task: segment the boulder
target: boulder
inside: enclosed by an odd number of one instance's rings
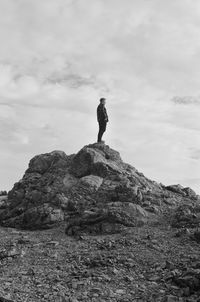
[[[93,233],[97,234],[108,233],[116,233],[122,231],[128,227],[141,226],[146,222],[148,215],[145,210],[138,205],[134,205],[130,203],[122,203],[118,202],[116,203],[109,203],[106,208],[97,208],[85,211],[79,215],[73,217],[67,221],[66,229],[65,231],[67,235],[77,235],[81,233]]]
[[[6,196],[7,195],[7,191],[3,190],[5,191],[0,191],[0,196]]]
[[[53,151],[53,152],[35,156],[31,161],[30,161],[28,170],[25,172],[30,173],[35,173],[44,174],[47,170],[56,165],[57,168],[61,167],[62,169],[63,165],[65,165],[68,160],[68,158],[66,154],[64,152],[60,151]]]
[[[183,227],[190,228],[195,228],[199,226],[200,224],[200,208],[199,206],[195,206],[188,204],[182,204],[175,209],[173,214],[172,217],[172,221],[171,223],[172,227],[181,228],[185,228]]]
[[[84,186],[91,188],[93,190],[97,191],[102,184],[103,182],[103,178],[95,175],[90,175],[83,177],[80,179],[80,183]]]
[[[192,199],[198,199],[198,196],[195,192],[195,191],[188,187],[186,187],[182,190],[187,194],[185,195]]]
[[[196,291],[198,291],[200,286],[200,270],[198,269],[191,269],[189,270],[185,270],[187,271],[183,272],[179,275],[175,275],[172,280],[178,286],[182,288],[188,288],[189,294],[190,295]]]
[[[141,203],[142,201],[142,195],[141,191],[140,191],[138,186],[132,186],[130,182],[131,181],[128,181],[124,183],[120,183],[115,189],[116,197],[115,196],[116,200],[118,200],[124,202]]]
[[[110,171],[110,174],[115,173],[121,173],[122,171],[119,164],[122,163],[119,153],[103,145],[99,144],[93,144],[95,145],[90,145],[85,147],[78,152],[73,159],[71,167],[71,170],[72,174],[79,178],[92,174],[95,175],[102,177],[106,177],[109,173]]]
[[[166,186],[165,188],[170,191],[181,195],[184,196],[189,197],[191,199],[198,199],[198,195],[195,192],[195,191],[188,187],[185,187],[185,188],[179,184],[178,185],[174,185]]]
[[[194,233],[194,238],[199,244],[200,242],[200,228],[197,228]]]
[[[64,220],[64,214],[63,210],[65,206],[62,198],[62,202],[58,202],[58,195],[69,189],[72,185],[76,185],[77,181],[74,177],[69,175],[68,171],[72,156],[67,156],[63,151],[54,151],[50,153],[38,155],[31,159],[29,166],[21,180],[15,184],[12,190],[8,192],[7,206],[0,212],[0,221],[1,225],[5,226],[34,229],[50,227]]]
[[[63,179],[63,183],[65,188],[68,189],[69,189],[77,184],[78,182],[77,178],[70,174],[71,173],[66,173],[66,174]]]
[[[3,226],[10,227],[14,227],[33,230],[34,229],[42,229],[49,228],[63,221],[64,221],[64,214],[62,210],[51,207],[47,204],[38,207],[30,208],[18,215],[13,215],[9,218],[1,221],[1,225]]]
[[[4,209],[8,206],[7,195],[2,195],[4,196],[0,196],[0,210]]]

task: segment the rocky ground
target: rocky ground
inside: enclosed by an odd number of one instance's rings
[[[119,234],[105,235],[84,235],[76,237],[66,236],[63,225],[50,230],[36,231],[23,231],[10,228],[0,228],[0,263],[1,267],[0,276],[0,301],[21,301],[25,302],[54,301],[69,301],[73,302],[82,301],[157,301],[170,302],[177,301],[200,302],[200,244],[194,240],[193,230],[186,229],[182,231],[172,228],[164,221],[160,220],[149,225],[129,229],[125,232]]]
[[[200,302],[200,198],[193,190],[177,185],[165,186],[148,179],[133,167],[123,162],[118,152],[103,144],[94,144],[83,147],[77,154],[67,156],[62,150],[36,156],[31,161],[23,177],[9,192],[1,191],[0,196],[0,302],[37,301],[73,302],[84,301],[127,301],[172,302],[177,301]]]

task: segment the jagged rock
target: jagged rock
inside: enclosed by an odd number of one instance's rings
[[[175,233],[175,237],[180,237],[184,235],[190,235],[191,234],[189,229],[185,228],[180,228],[182,229],[177,229],[179,230]]]
[[[43,154],[42,156],[40,155],[36,156],[32,159],[31,160],[29,164],[29,169],[28,167],[27,173],[36,173],[43,174],[52,167],[54,166],[54,168],[56,163],[56,169],[63,168],[63,165],[66,165],[68,158],[66,154],[64,152],[60,151],[52,151],[54,152]]]
[[[183,205],[178,206],[174,212],[173,216],[172,217],[172,221],[171,223],[172,227],[181,228],[188,228],[186,227],[193,228],[198,227],[200,224],[200,207],[198,206],[194,206],[186,204],[181,204]]]
[[[67,156],[64,152],[58,151],[53,151],[53,152],[36,156],[30,161],[29,166],[22,180],[15,184],[12,190],[8,194],[8,204],[4,211],[0,211],[0,216],[1,224],[5,226],[35,229],[33,228],[44,228],[52,226],[64,220],[63,208],[65,207],[64,202],[66,205],[66,200],[59,198],[59,194],[61,195],[73,185],[74,185],[78,182],[74,177],[67,172],[73,156]]]
[[[198,230],[195,230],[194,235],[195,240],[200,243],[200,229],[196,229]]]
[[[125,227],[131,227],[141,225],[143,225],[148,215],[145,210],[140,207],[139,205],[135,205],[131,203],[124,203],[119,202],[113,203],[108,204],[106,209],[94,209],[90,211],[84,211],[82,214],[72,218],[67,221],[66,234],[70,235],[74,235],[80,232],[99,233],[115,233],[121,231]]]
[[[142,203],[142,197],[143,199],[142,195],[141,191],[140,191],[138,186],[131,186],[131,184],[129,180],[128,182],[124,183],[120,183],[115,189],[116,195],[115,199],[124,202]]]
[[[176,206],[177,202],[176,198],[164,198],[163,201],[166,205],[172,206]]]
[[[79,178],[84,176],[91,175],[89,174],[97,175],[101,177],[105,177],[109,172],[109,170],[111,174],[112,172],[117,173],[122,173],[122,170],[120,168],[120,163],[122,163],[122,161],[118,152],[114,150],[109,148],[108,146],[104,146],[100,144],[93,144],[95,145],[90,145],[85,147],[79,151],[75,157],[73,159],[71,168],[72,174]]]
[[[45,204],[41,206],[28,209],[20,214],[16,215],[11,214],[10,216],[8,212],[7,215],[1,222],[2,225],[8,227],[14,227],[28,229],[41,229],[49,228],[58,223],[64,221],[64,214],[62,210],[60,209],[56,209],[51,207],[47,204]]]
[[[165,302],[176,302],[180,301],[177,297],[172,295],[168,295],[164,301]]]
[[[98,190],[101,185],[103,181],[103,178],[102,178],[98,176],[93,175],[89,175],[84,177],[83,176],[80,180],[80,183],[87,187],[88,187],[95,190],[96,191]]]
[[[65,220],[67,224],[67,232],[72,234],[75,228],[87,228],[91,230],[90,224],[97,231],[103,232],[100,227],[106,232],[114,232],[124,228],[137,225],[142,220],[142,224],[152,216],[160,214],[165,208],[174,207],[183,202],[195,202],[195,194],[192,190],[178,186],[165,186],[150,180],[130,165],[123,162],[119,153],[108,146],[104,144],[95,143],[83,147],[78,153],[67,156],[63,151],[54,151],[49,153],[38,155],[30,160],[29,166],[21,180],[17,182],[7,196],[0,197],[0,224],[9,227],[15,227],[27,229],[39,229],[52,227]],[[94,215],[98,221],[92,223]]]
[[[187,195],[185,191],[184,192],[184,187],[179,184],[178,185],[174,185],[166,186],[166,189],[175,193],[181,194],[181,195],[185,196]]]
[[[55,198],[53,203],[58,207],[64,210],[67,209],[65,210],[69,209],[70,205],[71,206],[69,199],[63,194],[57,194],[56,198]]]
[[[196,198],[194,199],[198,198],[198,195],[193,191],[195,190],[190,189],[192,188],[186,187],[182,190],[187,194],[185,195],[191,198]]]
[[[159,213],[159,208],[154,205],[149,205],[144,207],[146,211],[153,213]]]
[[[166,186],[165,188],[170,191],[176,193],[177,193],[185,197],[190,197],[188,198],[193,199],[197,200],[198,199],[198,195],[190,188],[189,187],[185,187],[185,188],[179,184],[178,185],[174,185]]]
[[[13,300],[7,299],[3,297],[0,297],[0,302],[15,302]]]
[[[2,195],[4,196],[0,196],[0,210],[6,208],[7,204],[7,195]]]
[[[7,195],[7,191],[3,190],[5,191],[0,191],[0,196],[6,196]]]
[[[69,189],[76,185],[78,182],[77,178],[72,175],[68,173],[64,176],[63,183],[66,189]]]
[[[192,270],[188,270],[185,272],[184,272],[179,276],[174,276],[172,281],[180,287],[187,288],[189,289],[189,294],[190,294],[198,290],[199,290],[200,284],[200,270],[198,269],[194,269]]]

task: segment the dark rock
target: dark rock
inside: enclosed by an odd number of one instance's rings
[[[14,227],[28,229],[41,229],[49,228],[60,222],[64,221],[64,214],[62,210],[51,207],[47,204],[38,207],[30,208],[25,211],[24,212],[22,208],[22,213],[18,212],[17,215],[12,216],[13,213],[7,215],[4,220],[0,223],[4,226],[9,227]]]
[[[115,189],[116,195],[115,199],[124,202],[141,203],[142,201],[142,195],[141,191],[140,191],[138,186],[131,186],[130,180],[129,182],[124,183],[120,183]]]
[[[183,190],[186,194],[188,197],[196,199],[198,198],[198,195],[194,192],[195,191],[188,187],[184,188]]]
[[[120,231],[126,227],[132,227],[144,224],[148,216],[144,209],[142,209],[139,205],[135,205],[130,203],[123,203],[117,202],[119,203],[112,203],[108,204],[107,208],[103,209],[95,209],[92,211],[84,211],[81,215],[72,218],[68,220],[66,228],[66,234],[70,235],[74,235],[80,232],[95,233],[115,233]]]
[[[112,172],[117,173],[122,173],[122,170],[120,168],[120,163],[122,163],[122,161],[118,152],[112,149],[105,145],[95,144],[94,145],[90,145],[85,147],[78,152],[77,154],[73,159],[71,167],[71,172],[78,178],[92,174],[97,175],[101,177],[105,177],[109,172],[112,173]]]
[[[190,233],[189,229],[185,228],[183,228],[179,229],[175,234],[175,237],[180,237],[184,235],[190,235]]]
[[[198,206],[194,206],[189,204],[182,204],[182,205],[177,207],[174,212],[173,214],[172,221],[171,223],[172,227],[181,228],[193,228],[197,227],[200,223],[200,209]]]
[[[12,258],[20,255],[20,253],[14,245],[12,246],[8,248],[8,247],[1,250],[0,251],[0,258],[1,260],[5,258],[10,258],[8,257]]]
[[[176,296],[170,295],[168,295],[164,301],[165,302],[178,302],[179,300]]]
[[[0,302],[15,302],[13,300],[7,299],[3,297],[0,297]]]
[[[199,290],[200,284],[200,270],[198,269],[193,269],[189,270],[185,271],[187,272],[182,272],[182,274],[180,275],[175,275],[173,278],[173,282],[180,287],[186,289],[187,289],[188,296],[189,295]]]
[[[63,165],[65,165],[68,160],[68,158],[66,154],[64,152],[60,151],[52,151],[54,152],[43,154],[42,156],[40,155],[35,156],[30,162],[29,165],[29,169],[28,167],[27,173],[36,173],[43,174],[53,167],[54,166],[56,165],[57,168],[61,167],[61,169]]]
[[[179,186],[170,186],[167,188],[162,185],[150,180],[130,165],[123,162],[119,153],[108,146],[104,144],[95,143],[85,146],[75,155],[67,155],[61,151],[55,151],[48,153],[35,156],[30,162],[29,166],[22,179],[16,183],[7,196],[0,196],[0,225],[8,227],[16,227],[26,229],[42,229],[52,227],[64,221],[67,223],[66,232],[71,234],[77,230],[86,229],[93,232],[117,232],[125,228],[134,226],[145,223],[151,217],[159,214],[167,207],[174,207],[183,202],[194,202],[194,192],[187,188],[183,188]],[[191,212],[192,218],[197,220],[194,216],[195,212]]]
[[[90,175],[83,177],[80,179],[80,183],[84,186],[91,189],[95,191],[97,191],[101,185],[103,181],[103,178],[95,175]]]
[[[176,284],[180,286],[181,287],[187,287],[197,289],[199,288],[199,279],[196,278],[192,276],[186,276],[182,277],[176,279]]]
[[[152,213],[158,214],[159,212],[159,208],[153,205],[147,205],[149,206],[145,206],[145,210]]]
[[[4,209],[8,206],[8,202],[7,199],[8,201],[7,195],[2,195],[4,196],[0,196],[0,210]]]
[[[195,230],[194,235],[194,239],[198,242],[200,243],[200,229],[196,229],[198,230]]]
[[[0,196],[6,196],[7,195],[7,191],[3,190],[5,191],[0,191]]]
[[[165,188],[170,191],[181,195],[184,196],[189,197],[189,198],[197,200],[198,199],[198,195],[190,188],[189,187],[185,187],[185,188],[179,184],[178,185],[174,185],[166,186]]]
[[[184,191],[184,187],[179,184],[177,185],[170,185],[165,187],[166,189],[175,193],[177,193],[181,195],[185,196],[188,194]]]

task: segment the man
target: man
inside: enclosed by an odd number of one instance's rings
[[[106,100],[105,98],[101,98],[100,101],[100,103],[97,108],[97,118],[99,125],[99,130],[97,142],[100,143],[98,142],[103,142],[102,139],[103,134],[106,130],[107,123],[108,121],[108,117],[107,112],[105,106]]]

